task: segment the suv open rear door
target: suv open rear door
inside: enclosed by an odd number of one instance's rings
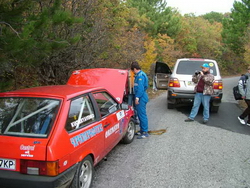
[[[157,62],[155,63],[154,76],[154,83],[156,84],[156,88],[160,90],[164,90],[168,89],[168,82],[169,76],[170,76],[172,72],[167,64],[166,64],[162,62]]]

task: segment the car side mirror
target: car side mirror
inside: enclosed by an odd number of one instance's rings
[[[120,105],[120,109],[123,110],[129,110],[129,105],[126,103],[121,103]]]

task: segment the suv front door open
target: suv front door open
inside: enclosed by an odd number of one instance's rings
[[[162,62],[157,62],[155,63],[154,76],[154,81],[157,89],[161,90],[165,90],[168,89],[168,82],[169,76],[170,76],[172,72],[167,64],[166,64]]]

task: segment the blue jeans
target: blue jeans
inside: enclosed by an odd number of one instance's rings
[[[189,116],[190,119],[194,119],[195,118],[197,114],[201,103],[202,103],[204,108],[203,111],[203,118],[204,120],[208,120],[209,118],[209,112],[210,102],[211,96],[209,95],[203,95],[203,93],[196,93],[195,96],[193,106],[191,112]]]

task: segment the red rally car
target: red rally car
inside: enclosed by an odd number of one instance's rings
[[[127,103],[130,97],[129,74],[128,70],[112,69],[90,69],[75,71],[72,74],[66,85],[50,86],[39,87],[17,90],[0,94],[0,187],[9,188],[7,187],[24,188],[32,187],[39,188],[69,187],[76,188],[86,188],[90,187],[93,179],[94,166],[106,156],[110,150],[120,142],[128,144],[134,140],[135,126],[133,119],[134,112],[132,106]]]

